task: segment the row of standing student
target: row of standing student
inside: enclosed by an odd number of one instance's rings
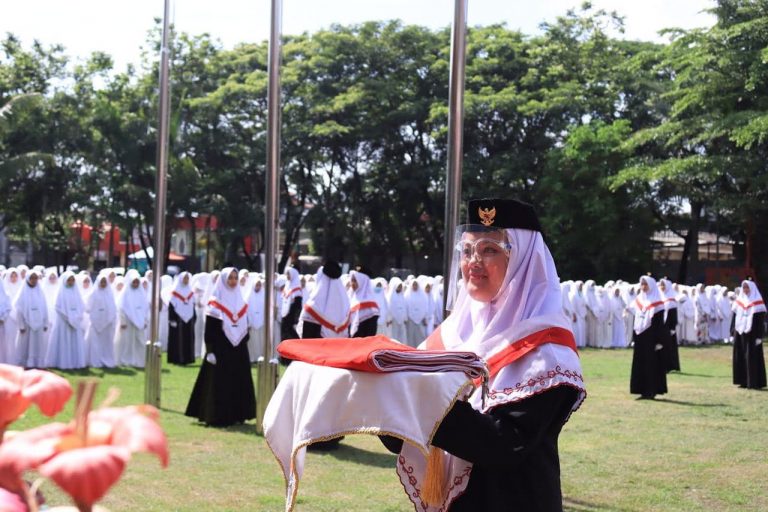
[[[669,307],[664,295],[664,288],[670,289],[668,280],[661,288],[651,276],[643,276],[640,280],[640,290],[633,306],[634,313],[633,334],[633,357],[629,391],[643,399],[650,399],[667,392],[666,374],[670,371],[680,369],[679,357],[675,338],[676,308]],[[734,384],[744,388],[760,389],[766,387],[766,370],[762,343],[763,339],[766,307],[756,284],[750,280],[744,280],[741,285],[738,297],[734,298],[732,372]]]

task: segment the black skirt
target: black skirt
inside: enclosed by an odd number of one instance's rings
[[[213,426],[225,426],[241,423],[256,416],[256,402],[249,355],[247,347],[248,335],[237,346],[233,346],[223,332],[221,320],[208,315],[206,319],[205,336],[206,352],[214,354],[217,364],[212,364],[204,358],[187,407],[185,414]]]
[[[663,348],[664,325],[663,310],[653,316],[651,326],[639,334],[633,333],[634,344],[630,386],[630,394],[638,394],[644,397],[650,397],[667,392],[666,369],[663,352],[664,348],[657,350],[656,345],[661,344]]]
[[[194,352],[195,342],[195,332],[194,328],[196,319],[196,314],[193,315],[189,322],[183,322],[176,312],[172,303],[169,307],[168,319],[169,323],[168,340],[167,359],[169,364],[185,365],[190,364],[195,362],[195,356]]]

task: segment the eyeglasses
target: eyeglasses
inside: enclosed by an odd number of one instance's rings
[[[456,243],[455,249],[463,259],[468,261],[472,259],[474,253],[478,258],[484,261],[489,261],[503,255],[508,257],[512,246],[508,243],[502,242],[492,239],[483,238],[472,241],[463,240]]]

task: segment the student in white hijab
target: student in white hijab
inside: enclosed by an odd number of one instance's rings
[[[586,326],[587,308],[586,300],[584,296],[584,285],[582,281],[575,281],[569,296],[575,316],[574,326],[573,330],[577,347],[587,347],[587,330]]]
[[[168,301],[168,335],[167,358],[168,363],[182,365],[194,363],[195,359],[195,294],[191,285],[192,277],[189,272],[183,271],[176,276],[170,290]]]
[[[17,358],[19,364],[27,368],[45,368],[45,355],[46,344],[45,340],[49,324],[47,303],[38,282],[40,277],[34,272],[29,272],[22,288],[15,299],[14,308],[18,325]]]
[[[23,287],[24,281],[15,267],[11,267],[6,270],[3,278],[6,292],[12,302],[15,301]]]
[[[345,337],[349,326],[350,312],[350,304],[348,295],[341,280],[341,268],[336,261],[326,261],[323,266],[319,268],[315,276],[315,286],[307,302],[304,306],[301,316],[303,323],[302,338],[332,338]]]
[[[636,298],[634,308],[635,312],[633,358],[630,386],[630,393],[640,395],[639,399],[652,399],[657,395],[667,393],[666,368],[662,351],[663,347],[664,315],[664,303],[655,280],[649,276],[641,276],[640,281],[641,291]]]
[[[364,337],[376,335],[378,320],[380,312],[371,285],[370,271],[359,266],[358,269],[350,271],[350,283],[351,287],[350,304],[350,337]]]
[[[251,291],[247,296],[248,309],[247,316],[249,332],[248,350],[251,363],[256,362],[261,358],[265,357],[264,341],[265,337],[265,293],[261,276],[255,276],[251,285]],[[271,349],[268,355],[270,360],[275,359],[274,351],[274,347],[270,344]]]
[[[660,294],[664,303],[664,317],[663,342],[664,348],[662,353],[665,364],[665,369],[667,372],[674,371],[680,371],[680,364],[677,335],[678,313],[678,306],[677,295],[670,280],[663,278],[658,281]]]
[[[406,305],[407,317],[406,322],[407,344],[414,347],[418,346],[426,337],[426,330],[428,322],[428,315],[430,308],[429,298],[417,279],[414,279],[405,291],[404,296]]]
[[[597,335],[597,348],[611,348],[612,342],[612,326],[613,316],[611,312],[612,300],[606,288],[601,286],[595,286],[595,294],[599,307]]]
[[[689,288],[683,285],[680,289],[680,293],[677,297],[678,301],[678,318],[680,325],[680,335],[679,339],[681,344],[686,345],[696,344],[697,340],[695,321],[695,308],[694,301],[689,295]]]
[[[562,426],[583,401],[586,394],[570,322],[563,313],[559,280],[552,257],[544,241],[538,219],[530,206],[518,201],[487,199],[469,202],[470,224],[459,229],[452,275],[461,275],[462,286],[452,279],[448,291],[448,302],[452,312],[423,345],[428,350],[472,351],[488,362],[490,377],[488,393],[484,395],[482,386],[478,387],[467,401],[458,400],[444,418],[435,418],[440,424],[432,439],[432,446],[444,450],[445,481],[450,483],[440,501],[427,510],[495,510],[562,510],[558,447],[558,439]],[[424,487],[423,476],[426,462],[424,454],[410,444],[387,443],[388,448],[399,451],[398,472],[406,492],[418,509]]]
[[[400,278],[396,277],[392,277],[389,282],[387,292],[387,301],[388,311],[387,324],[391,338],[404,344],[407,344],[408,337],[406,328],[407,314],[407,308],[404,295],[404,284]]]
[[[16,339],[17,333],[15,329],[15,323],[11,323],[10,320],[12,309],[12,303],[5,291],[3,280],[0,278],[0,363],[13,365],[17,364],[16,357]]]
[[[695,321],[697,336],[697,344],[709,344],[709,318],[712,314],[711,310],[711,306],[706,296],[705,288],[703,284],[699,283],[694,290],[693,294],[694,304],[696,308]]]
[[[201,272],[194,276],[192,287],[195,294],[195,311],[196,315],[195,328],[195,341],[194,354],[196,358],[202,356],[205,316],[205,305],[204,301],[207,291],[210,278],[209,274],[205,272]]]
[[[255,395],[247,346],[248,336],[247,306],[239,289],[238,270],[232,266],[223,269],[215,287],[209,298],[205,313],[208,317],[206,322],[204,338],[206,346],[206,353],[186,409],[185,414],[211,426],[227,426],[243,422],[255,417]]]
[[[280,337],[281,341],[285,339],[295,339],[299,338],[296,326],[299,322],[300,317],[302,310],[302,291],[299,272],[295,267],[287,267],[285,271],[286,282],[282,294],[282,302],[280,328]]]
[[[610,313],[612,317],[612,321],[611,325],[612,329],[611,334],[611,348],[626,348],[626,337],[624,317],[625,311],[625,306],[618,286],[614,286],[610,292]]]
[[[136,269],[130,269],[126,274],[125,279],[126,285],[118,299],[119,326],[116,332],[115,351],[117,366],[130,366],[138,368],[144,368],[146,355],[145,345],[147,340],[146,333],[150,318],[150,307],[146,291],[141,284],[141,277]]]
[[[718,337],[718,341],[729,342],[731,335],[730,333],[733,313],[732,306],[732,302],[728,296],[729,291],[727,287],[721,286],[716,299],[716,303],[722,319],[721,322],[721,331]]]
[[[739,296],[735,302],[735,337],[733,351],[733,383],[743,388],[761,389],[766,387],[766,371],[763,347],[764,325],[766,313],[766,305],[755,283],[750,280],[743,280]]]
[[[387,295],[387,281],[383,278],[379,277],[371,280],[373,295],[379,309],[379,313],[377,323],[377,329],[376,333],[391,337],[387,323],[388,319],[388,307],[386,295]]]
[[[88,365],[95,368],[111,368],[115,367],[114,342],[118,318],[116,302],[112,288],[109,282],[109,271],[102,270],[96,280],[93,291],[86,300],[86,312],[89,318],[89,324],[85,338],[88,355]]]
[[[63,273],[55,305],[56,316],[53,322],[47,350],[46,361],[48,367],[66,370],[84,368],[86,364],[87,353],[83,325],[85,313],[85,305],[79,290],[75,274],[71,270]]]
[[[586,321],[586,344],[590,347],[595,347],[599,346],[600,329],[599,328],[599,318],[602,314],[602,305],[596,293],[594,280],[586,280],[584,288],[584,297],[587,308]]]

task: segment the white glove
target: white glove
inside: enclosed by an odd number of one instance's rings
[[[757,346],[761,345],[763,340],[760,338],[759,338],[755,340],[755,346]]]
[[[214,365],[216,365],[216,358],[214,353],[207,353],[206,356],[206,361],[211,364]]]
[[[663,345],[661,344],[656,344],[655,347],[655,351],[658,351],[662,349],[663,347]]]

